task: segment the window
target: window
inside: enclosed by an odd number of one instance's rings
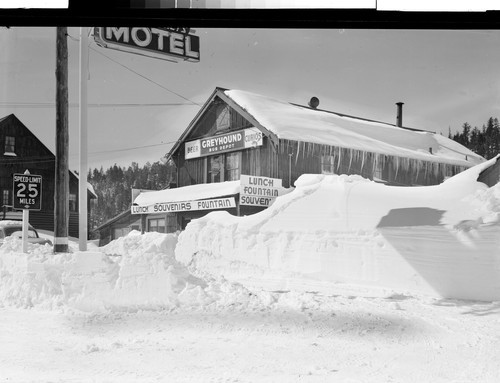
[[[10,205],[10,191],[8,190],[3,190],[2,199],[2,205]]]
[[[208,159],[209,160],[208,171],[208,183],[212,183],[221,182],[223,181],[221,173],[221,171],[223,168],[223,158],[222,154],[217,156],[213,156]]]
[[[329,155],[322,155],[321,158],[321,173],[324,174],[335,174],[334,157],[335,156]]]
[[[214,156],[208,158],[208,169],[207,182],[212,183],[236,180],[240,179],[241,169],[241,153],[237,152],[233,152],[235,153],[230,153]]]
[[[160,218],[158,219],[150,219],[148,222],[148,231],[150,232],[154,232],[165,233],[165,220],[164,218]]]
[[[130,228],[126,227],[124,228],[114,228],[113,231],[113,235],[114,233],[113,239],[115,239],[126,236],[130,231]]]
[[[240,153],[228,153],[226,156],[224,177],[224,181],[231,181],[240,179]]]
[[[70,192],[69,199],[69,210],[73,212],[76,212],[77,210],[77,198],[76,194],[71,194]]]
[[[219,105],[217,108],[216,123],[216,130],[225,130],[230,128],[230,109],[228,105],[224,104],[223,105]]]
[[[6,136],[5,139],[5,143],[4,152],[7,153],[15,153],[15,137],[11,136]]]

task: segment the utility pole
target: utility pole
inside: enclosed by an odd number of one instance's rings
[[[69,143],[68,124],[68,59],[67,36],[67,27],[57,27],[56,50],[56,151],[55,174],[55,199],[54,203],[55,207],[54,214],[55,227],[54,234],[54,253],[68,252],[68,232],[69,210],[69,186],[68,147]]]
[[[88,110],[87,105],[88,58],[88,27],[80,27],[80,71],[79,75],[80,79],[80,146],[79,189],[79,251],[87,251],[88,225],[87,182],[88,151],[87,118]]]

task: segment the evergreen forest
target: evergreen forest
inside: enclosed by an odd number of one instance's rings
[[[476,127],[472,128],[470,124],[466,122],[462,126],[462,131],[456,132],[453,136],[450,130],[448,137],[458,142],[471,150],[487,159],[491,159],[500,153],[500,127],[498,118],[490,117],[487,122],[480,128]]]
[[[103,168],[90,170],[88,174],[88,182],[92,185],[97,196],[97,200],[94,200],[91,207],[90,228],[94,229],[112,218],[130,208],[132,201],[132,189],[159,190],[169,187],[170,183],[175,182],[175,166],[173,162],[163,163],[162,162],[146,163],[143,167],[139,167],[138,163],[134,162],[127,168],[115,165],[105,170]]]

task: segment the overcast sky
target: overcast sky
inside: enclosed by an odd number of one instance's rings
[[[165,155],[199,110],[216,86],[245,90],[305,105],[313,95],[320,99],[319,108],[395,124],[397,101],[404,102],[404,126],[447,133],[459,130],[464,122],[480,127],[491,117],[500,117],[500,31],[353,30],[321,29],[194,29],[200,38],[201,58],[199,63],[183,62],[175,63],[99,47],[90,37],[88,93],[89,111],[89,167],[129,166],[134,160],[140,164],[158,161]],[[55,145],[55,28],[0,28],[0,118],[13,113],[54,152]],[[79,28],[69,28],[70,169],[78,169],[78,108]]]

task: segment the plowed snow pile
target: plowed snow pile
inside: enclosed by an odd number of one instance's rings
[[[53,255],[50,246],[30,246],[28,254],[22,254],[22,242],[18,239],[9,237],[0,251],[0,302],[20,307],[30,307],[34,306],[46,308],[68,307],[86,312],[135,311],[142,309],[154,309],[193,308],[210,310],[229,305],[251,306],[257,303],[255,296],[238,284],[231,284],[221,277],[201,279],[190,274],[187,268],[175,261],[174,252],[177,236],[150,232],[142,235],[138,232],[132,232],[127,236],[117,240],[104,247],[92,251]]]
[[[294,191],[277,199],[271,207],[261,213],[246,217],[236,217],[223,212],[214,212],[191,222],[180,236],[176,252],[177,259],[195,270],[214,275],[222,275],[229,280],[276,290],[296,289],[310,291],[339,292],[362,286],[366,287],[369,294],[386,289],[445,298],[491,300],[500,300],[500,183],[491,188],[476,180],[482,170],[494,163],[495,159],[470,169],[434,187],[390,187],[355,176],[302,175],[298,180]]]
[[[292,193],[277,199],[271,208],[250,217],[234,217],[217,212],[191,222],[181,235],[134,232],[103,247],[54,255],[50,246],[32,245],[24,255],[20,240],[7,237],[0,251],[0,382],[267,382],[271,383],[364,382],[469,382],[496,383],[500,374],[500,250],[500,185],[490,188],[475,181],[481,168],[476,167],[433,188],[391,188],[356,177],[334,176],[303,176]],[[474,301],[452,299],[448,297],[478,299]]]

